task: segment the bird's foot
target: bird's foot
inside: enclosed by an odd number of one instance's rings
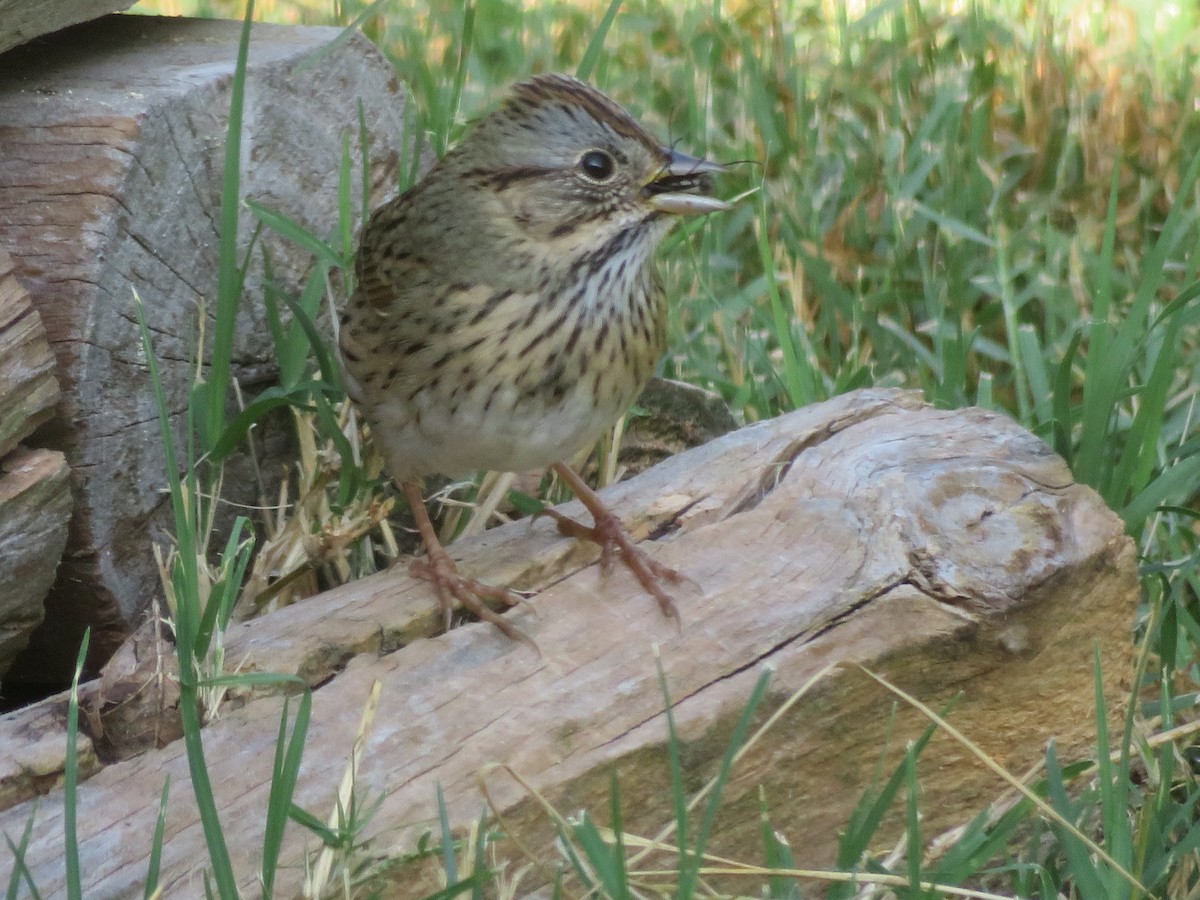
[[[569,467],[561,463],[554,466],[555,471],[569,484],[576,495],[592,515],[594,524],[587,526],[551,508],[547,508],[540,513],[553,519],[560,534],[598,544],[601,551],[601,571],[606,574],[611,571],[614,557],[619,553],[622,562],[636,578],[646,592],[656,599],[664,615],[680,626],[681,622],[677,608],[672,598],[662,586],[663,580],[677,585],[691,580],[675,569],[656,561],[638,548],[616,514],[607,508],[596,493]]]
[[[645,590],[657,600],[664,615],[679,624],[679,615],[673,599],[662,587],[660,580],[678,584],[688,579],[676,570],[654,560],[638,548],[616,515],[607,510],[601,516],[594,516],[595,525],[587,526],[548,507],[540,513],[553,519],[560,534],[577,539],[595,543],[600,547],[601,555],[600,563],[602,573],[609,574],[618,551],[622,562],[628,568]]]
[[[432,583],[445,619],[445,627],[449,630],[456,602],[480,620],[489,622],[511,639],[521,641],[537,649],[530,638],[503,616],[492,609],[486,601],[490,600],[513,606],[523,604],[525,599],[511,589],[486,583],[460,575],[453,560],[441,545],[430,548],[426,557],[412,560],[409,565],[409,573]]]
[[[420,484],[410,481],[403,481],[401,487],[406,496],[417,527],[427,550],[426,558],[413,560],[409,565],[409,574],[431,582],[443,613],[446,631],[450,629],[456,601],[465,609],[480,620],[491,623],[510,639],[524,642],[540,653],[534,641],[508,620],[487,605],[486,600],[498,601],[511,607],[525,602],[523,597],[510,589],[489,584],[461,576],[454,562],[437,537],[423,500]]]

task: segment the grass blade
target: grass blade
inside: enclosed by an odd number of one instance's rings
[[[587,82],[591,79],[603,49],[603,44],[620,9],[622,0],[611,0],[598,26],[590,39],[576,70],[576,77]]]
[[[306,689],[301,695],[290,740],[287,735],[288,701],[286,697],[281,714],[271,784],[269,792],[261,868],[264,898],[272,895],[279,856],[296,786],[311,713],[312,692]]]
[[[170,775],[165,778],[159,805],[155,828],[153,833],[146,880],[143,897],[147,900],[157,895],[158,884],[160,875],[162,847],[164,839],[166,814],[170,784]]]
[[[442,789],[440,783],[436,787],[436,799],[442,851],[442,863],[445,871],[448,884],[453,885],[458,882],[457,860],[455,854],[455,841],[448,817],[448,810],[446,806]]]
[[[6,892],[6,900],[17,900],[22,877],[24,879],[32,897],[36,900],[41,900],[41,896],[37,889],[25,860],[27,850],[37,810],[36,801],[27,821],[19,844],[14,844],[10,836],[5,832],[5,841],[13,857],[13,867]]]
[[[90,628],[85,630],[78,654],[72,681],[68,709],[66,734],[67,744],[64,772],[64,851],[67,895],[70,900],[82,900],[82,887],[77,826],[78,782],[78,746],[79,682],[87,654],[90,638]]]
[[[754,715],[766,694],[773,669],[768,666],[764,667],[752,692],[744,707],[731,735],[714,782],[695,841],[693,856],[698,865],[705,854],[724,788],[732,771],[734,762],[746,739]]]
[[[336,252],[332,246],[298,223],[279,212],[251,198],[245,198],[244,204],[259,220],[262,224],[313,254],[319,261],[332,268],[345,268],[348,264],[348,259]]]
[[[923,846],[921,833],[919,809],[919,787],[916,768],[916,754],[911,744],[906,751],[903,764],[907,789],[906,817],[907,863],[907,874],[915,897],[920,895],[922,881],[922,852]]]
[[[179,664],[180,714],[193,789],[209,853],[210,864],[222,900],[237,900],[238,890],[220,820],[204,755],[196,678],[195,641],[199,626],[199,602],[195,519],[197,503],[186,500],[180,476],[165,396],[141,300],[134,291],[135,306],[157,411],[176,525],[176,539],[184,550],[177,557],[173,577],[178,602],[176,610],[176,647]],[[189,497],[200,498],[193,467],[188,471]]]
[[[674,721],[673,706],[661,661],[656,652],[655,661],[661,690],[665,705],[664,711],[668,732],[668,761],[671,780],[671,788],[679,856],[680,885],[679,896],[682,900],[687,900],[689,895],[683,890],[684,881],[695,877],[687,874],[700,866],[700,860],[690,861],[689,854],[688,805],[683,785],[683,771],[680,750],[680,743]]]
[[[237,257],[238,218],[240,206],[240,170],[246,70],[254,4],[254,0],[247,0],[230,95],[230,110],[226,138],[219,230],[217,299],[209,377],[204,395],[206,406],[202,420],[202,433],[213,442],[223,430],[237,316],[242,286],[242,276]]]

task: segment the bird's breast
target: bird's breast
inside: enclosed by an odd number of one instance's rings
[[[615,266],[589,271],[587,277],[553,291],[472,286],[446,295],[435,314],[438,321],[456,323],[453,328],[431,327],[423,318],[417,327],[403,315],[392,315],[369,339],[368,365],[345,363],[358,384],[376,441],[389,459],[389,469],[405,478],[430,473],[456,474],[476,469],[522,470],[540,467],[571,456],[599,438],[629,407],[649,379],[665,348],[666,303],[649,268]]]

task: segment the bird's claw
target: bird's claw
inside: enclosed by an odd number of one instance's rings
[[[587,526],[551,508],[546,508],[537,514],[547,516],[555,521],[557,530],[564,536],[597,544],[601,550],[600,565],[602,574],[609,575],[619,550],[620,558],[646,592],[655,598],[665,616],[681,627],[681,622],[675,602],[659,583],[660,579],[676,584],[695,583],[678,571],[655,560],[638,548],[616,515],[606,510],[599,514],[593,513],[595,525]]]
[[[485,601],[490,599],[510,606],[529,605],[523,597],[511,589],[486,583],[460,575],[453,560],[445,550],[439,547],[430,551],[425,558],[412,560],[409,565],[409,574],[431,582],[443,613],[445,630],[450,630],[456,601],[466,610],[480,620],[489,622],[511,639],[523,642],[537,651],[537,645],[509,620],[492,609]]]

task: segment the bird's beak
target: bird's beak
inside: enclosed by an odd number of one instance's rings
[[[656,211],[676,215],[697,215],[731,209],[731,204],[712,196],[713,185],[711,174],[724,172],[724,166],[668,148],[663,148],[663,163],[651,181],[644,186],[643,193],[648,204]]]

